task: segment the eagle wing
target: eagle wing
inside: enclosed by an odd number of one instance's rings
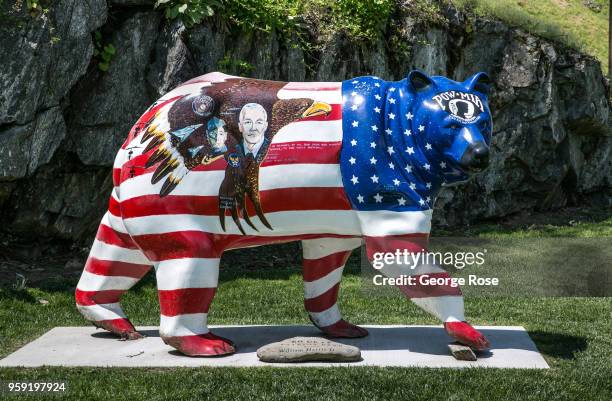
[[[190,170],[201,164],[207,164],[223,155],[215,153],[206,138],[206,125],[208,121],[203,115],[213,116],[214,101],[207,105],[211,110],[200,110],[195,106],[206,108],[201,101],[203,95],[185,96],[172,103],[167,104],[160,108],[145,126],[143,130],[144,134],[141,139],[141,143],[149,141],[143,153],[147,153],[154,149],[144,167],[149,168],[157,165],[150,181],[153,185],[166,178],[160,191],[160,197],[167,196],[182,180]]]

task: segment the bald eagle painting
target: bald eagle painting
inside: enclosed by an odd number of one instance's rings
[[[150,154],[145,164],[146,168],[156,167],[151,179],[151,185],[164,180],[158,196],[163,197],[171,194],[189,172],[198,166],[208,164],[223,158],[227,164],[223,181],[219,190],[218,214],[222,228],[226,228],[225,217],[228,210],[241,233],[245,234],[240,218],[256,231],[258,230],[245,211],[247,198],[251,201],[259,219],[268,229],[273,229],[264,214],[259,194],[259,166],[266,156],[268,147],[277,132],[289,124],[305,118],[328,115],[332,107],[327,103],[307,98],[280,99],[277,94],[286,83],[281,82],[238,78],[232,78],[203,86],[197,93],[188,93],[162,105],[154,105],[157,109],[134,135],[142,134],[140,143],[146,146],[143,153]]]

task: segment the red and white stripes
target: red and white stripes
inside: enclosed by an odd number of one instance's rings
[[[107,212],[99,228],[81,277],[77,285],[75,296],[78,309],[86,319],[119,335],[128,336],[135,331],[133,326],[127,319],[119,303],[121,296],[141,279],[151,269],[151,264],[130,238],[121,231],[117,231],[110,225],[109,212]]]
[[[438,318],[443,322],[465,321],[463,298],[459,287],[454,287],[449,284],[443,285],[419,285],[418,277],[426,274],[432,277],[443,278],[450,278],[449,274],[438,266],[429,264],[421,264],[414,266],[403,264],[385,264],[380,271],[383,275],[392,278],[397,278],[401,276],[413,276],[417,278],[417,285],[408,285],[398,286],[401,292],[418,306]],[[365,237],[367,257],[372,261],[375,253],[380,252],[385,252],[395,253],[398,249],[402,253],[405,249],[412,253],[421,253],[427,251],[428,235],[419,234],[414,235],[379,237]]]
[[[218,284],[219,264],[219,258],[192,258],[171,259],[165,260],[155,264],[161,315],[160,324],[160,337],[166,337],[187,336],[204,334],[208,333],[207,322],[207,315]]]
[[[319,239],[307,240],[302,241],[303,249],[303,270],[305,298],[304,304],[314,324],[321,328],[332,325],[342,319],[337,303],[338,293],[344,267],[350,255],[352,250],[360,246],[362,240],[358,238],[341,239],[337,238],[323,238]]]

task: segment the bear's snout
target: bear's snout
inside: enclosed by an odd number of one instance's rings
[[[485,169],[489,164],[489,147],[483,142],[477,142],[468,148],[464,154],[461,160],[461,164],[466,170],[471,171],[481,171]]]

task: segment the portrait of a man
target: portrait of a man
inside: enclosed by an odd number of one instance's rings
[[[270,141],[264,136],[268,127],[268,119],[266,110],[260,104],[254,103],[248,103],[243,106],[239,115],[239,129],[242,135],[242,143],[238,146],[245,156],[251,155],[260,164],[265,155]]]
[[[211,118],[207,125],[207,130],[206,135],[214,154],[219,154],[224,153],[227,149],[226,143],[227,137],[227,132],[225,128],[225,123],[223,120],[216,117]]]

